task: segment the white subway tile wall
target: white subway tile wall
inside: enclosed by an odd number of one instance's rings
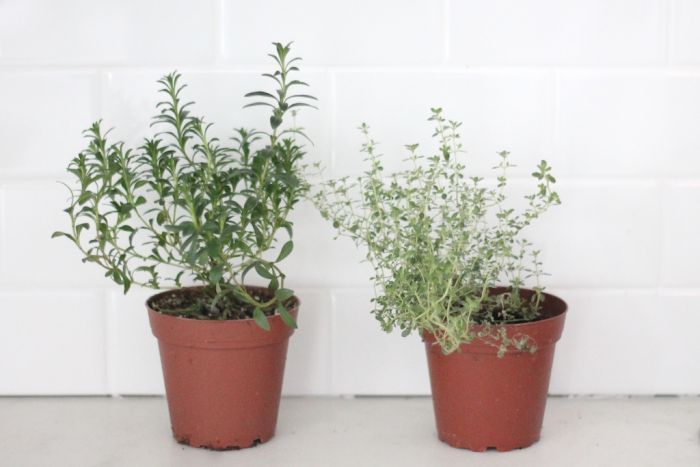
[[[665,62],[667,11],[666,0],[577,0],[571,1],[549,0],[529,0],[525,2],[517,0],[451,0],[450,5],[450,30],[451,62],[469,65],[541,65],[594,66],[659,65]]]
[[[215,135],[226,136],[235,127],[265,124],[265,115],[254,109],[242,110],[243,93],[267,84],[259,75],[272,65],[266,56],[271,40],[296,41],[295,52],[304,57],[304,77],[320,100],[318,111],[303,111],[298,118],[316,144],[308,147],[309,160],[322,163],[328,176],[354,175],[364,171],[357,125],[368,122],[391,168],[400,167],[404,144],[418,142],[425,152],[435,148],[427,119],[431,107],[442,106],[450,118],[465,121],[462,133],[469,163],[475,174],[489,176],[497,151],[510,150],[514,164],[513,195],[521,196],[531,185],[527,175],[542,157],[553,165],[563,203],[530,230],[530,237],[542,250],[548,285],[570,303],[570,314],[555,362],[550,391],[557,394],[700,394],[700,267],[700,6],[693,0],[438,0],[330,2],[268,0],[264,2],[132,0],[72,1],[4,0],[0,2],[0,317],[0,394],[162,394],[163,386],[156,341],[151,335],[143,302],[150,292],[138,289],[125,296],[93,267],[81,263],[79,254],[66,240],[50,240],[51,232],[64,226],[67,192],[57,181],[65,180],[64,167],[83,146],[81,131],[99,117],[131,146],[149,133],[148,123],[158,99],[155,80],[170,70],[180,70],[189,84],[187,96],[198,103],[194,110],[215,122]],[[294,214],[297,250],[286,262],[288,278],[302,300],[298,331],[291,340],[284,391],[288,394],[428,394],[429,386],[423,347],[418,336],[385,335],[371,315],[371,270],[351,241],[334,239],[334,230],[306,202]]]

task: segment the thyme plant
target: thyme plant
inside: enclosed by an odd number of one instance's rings
[[[237,129],[229,144],[209,135],[212,123],[192,113],[191,103],[182,94],[186,86],[176,71],[159,80],[164,97],[151,124],[159,131],[136,149],[127,148],[123,142],[110,142],[100,120],[85,131],[89,146],[70,162],[68,170],[73,179],[70,204],[65,211],[70,218],[70,231],[53,233],[71,240],[82,252],[84,262],[94,263],[105,269],[105,275],[122,286],[125,294],[133,284],[158,289],[165,286],[181,287],[184,279],[205,285],[196,298],[158,311],[202,319],[231,319],[253,317],[262,328],[270,329],[266,316],[278,311],[287,325],[296,325],[284,304],[294,292],[284,287],[285,275],[278,264],[293,251],[292,224],[287,217],[307,189],[300,177],[301,161],[305,151],[296,138],[305,136],[299,127],[284,125],[286,119],[299,108],[312,107],[313,96],[296,92],[308,84],[294,78],[299,58],[290,58],[290,44],[274,43],[276,71],[262,75],[275,82],[274,92],[257,91],[245,95],[256,99],[244,107],[259,106],[270,108],[269,130]],[[245,286],[246,275],[252,271],[268,282],[269,295],[252,293]],[[278,242],[281,232],[286,234],[286,241]]]
[[[552,188],[555,180],[546,161],[542,161],[532,175],[537,181],[536,191],[526,196],[527,207],[520,212],[506,206],[507,173],[511,165],[508,152],[500,152],[495,184],[489,185],[479,176],[466,177],[459,132],[461,123],[446,120],[440,108],[434,108],[429,121],[434,123],[439,149],[435,155],[423,156],[417,144],[408,145],[407,169],[391,174],[385,174],[382,159],[365,123],[360,128],[367,140],[361,148],[370,167],[362,176],[355,178],[346,177],[326,182],[312,197],[323,216],[331,221],[340,234],[367,248],[367,259],[374,267],[375,275],[372,279],[376,290],[373,313],[387,332],[399,327],[404,336],[415,330],[432,332],[446,354],[478,337],[498,346],[501,354],[510,346],[535,351],[526,337],[511,339],[499,324],[536,319],[541,309],[543,288],[540,283],[541,264],[530,243],[520,236],[521,232],[553,204],[559,204],[559,198]],[[524,299],[519,292],[528,279],[534,280],[534,293],[531,299]],[[504,290],[492,289],[499,284],[508,284]],[[474,322],[482,325],[477,333],[473,327]]]

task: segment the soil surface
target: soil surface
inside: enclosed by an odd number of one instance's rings
[[[216,292],[213,287],[202,287],[200,288],[185,288],[173,290],[156,296],[149,300],[148,304],[154,310],[166,314],[196,319],[221,320],[252,319],[254,306],[238,297],[232,288],[215,302]],[[248,288],[248,292],[257,302],[268,301],[273,298],[273,293],[266,289]],[[274,305],[262,310],[268,317],[276,314]],[[289,309],[293,302],[291,298],[284,305]]]
[[[511,292],[505,292],[501,290],[497,293],[492,293],[481,305],[480,309],[472,315],[472,320],[478,324],[514,324],[530,322],[547,318],[546,313],[543,313],[543,306],[545,299],[544,294],[540,296],[540,301],[536,302],[534,294],[526,293],[522,293],[519,299],[513,297]],[[456,308],[456,312],[460,312],[459,302]]]

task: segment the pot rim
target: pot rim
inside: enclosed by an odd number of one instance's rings
[[[533,337],[537,347],[546,347],[554,344],[560,339],[568,309],[568,304],[558,296],[547,292],[541,292],[545,297],[545,304],[549,303],[551,308],[547,317],[526,322],[512,323],[493,323],[491,328],[504,328],[509,336],[521,335]],[[479,339],[474,339],[471,343],[460,343],[460,352],[465,350],[469,353],[491,353],[493,346]],[[419,333],[426,343],[437,344],[434,334],[423,328]],[[472,323],[469,328],[477,332],[487,325]],[[496,286],[490,288],[490,291],[506,291],[509,287]],[[535,292],[532,288],[520,288],[520,293],[530,294]],[[543,342],[534,337],[533,334],[545,339]],[[517,353],[522,353],[527,351],[513,351]]]
[[[543,291],[542,293],[545,297],[543,304],[555,302],[559,305],[560,309],[558,310],[554,310],[550,316],[529,321],[513,323],[495,323],[491,326],[498,327],[516,328],[530,326],[536,323],[546,323],[558,319],[568,311],[568,303],[556,295]],[[489,287],[489,291],[506,291],[509,287],[501,286]],[[534,289],[524,287],[519,289],[521,292],[534,293]],[[473,323],[471,327],[478,328],[485,326],[482,324]]]
[[[150,304],[154,298],[181,290],[200,290],[206,287],[202,285],[192,285],[194,286],[175,287],[163,290],[148,297],[145,302],[145,306],[149,312],[156,313],[161,316],[176,319],[195,322],[218,323],[255,323],[254,318],[217,320],[218,319],[204,319],[190,318],[182,316],[170,314],[153,309]],[[286,308],[295,318],[302,301],[296,295],[292,295],[288,300],[293,300],[291,307]],[[246,290],[258,290],[269,291],[269,287],[249,285],[243,285]],[[273,315],[267,316],[268,319],[282,318],[276,310]]]

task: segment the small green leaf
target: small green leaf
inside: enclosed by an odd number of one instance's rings
[[[78,204],[81,205],[85,204],[88,200],[90,200],[93,194],[94,193],[88,192],[90,191],[86,191],[82,193],[81,194],[78,199]]]
[[[223,275],[223,266],[221,265],[216,265],[210,270],[209,275],[209,281],[212,283],[218,283],[221,279]]]
[[[164,224],[167,219],[167,212],[165,211],[161,211],[157,214],[156,221],[157,222],[159,226],[160,225]]]
[[[282,247],[276,261],[279,262],[286,258],[292,252],[294,245],[292,241],[290,240],[285,243]]]
[[[245,93],[244,97],[263,97],[275,99],[275,97],[271,94],[267,92],[261,91],[257,91],[253,92]]]
[[[51,237],[52,239],[55,238],[60,237],[62,236],[67,238],[77,244],[76,239],[73,235],[63,232],[54,232]]]
[[[267,267],[263,264],[259,262],[255,264],[255,269],[258,274],[259,275],[263,278],[268,279],[273,279],[274,276],[272,274]]]
[[[218,240],[217,239],[213,239],[209,241],[208,241],[206,246],[207,252],[210,257],[218,257],[220,252],[220,244]]]
[[[270,325],[266,315],[263,312],[261,308],[258,305],[253,312],[253,317],[257,325],[264,330],[269,331],[270,329]]]
[[[289,327],[295,329],[297,328],[297,324],[295,319],[281,302],[277,304],[277,310],[283,322]],[[285,289],[280,289],[283,290]]]
[[[281,302],[282,302],[288,299],[293,296],[294,292],[293,290],[285,288],[280,288],[275,291],[275,297]]]

